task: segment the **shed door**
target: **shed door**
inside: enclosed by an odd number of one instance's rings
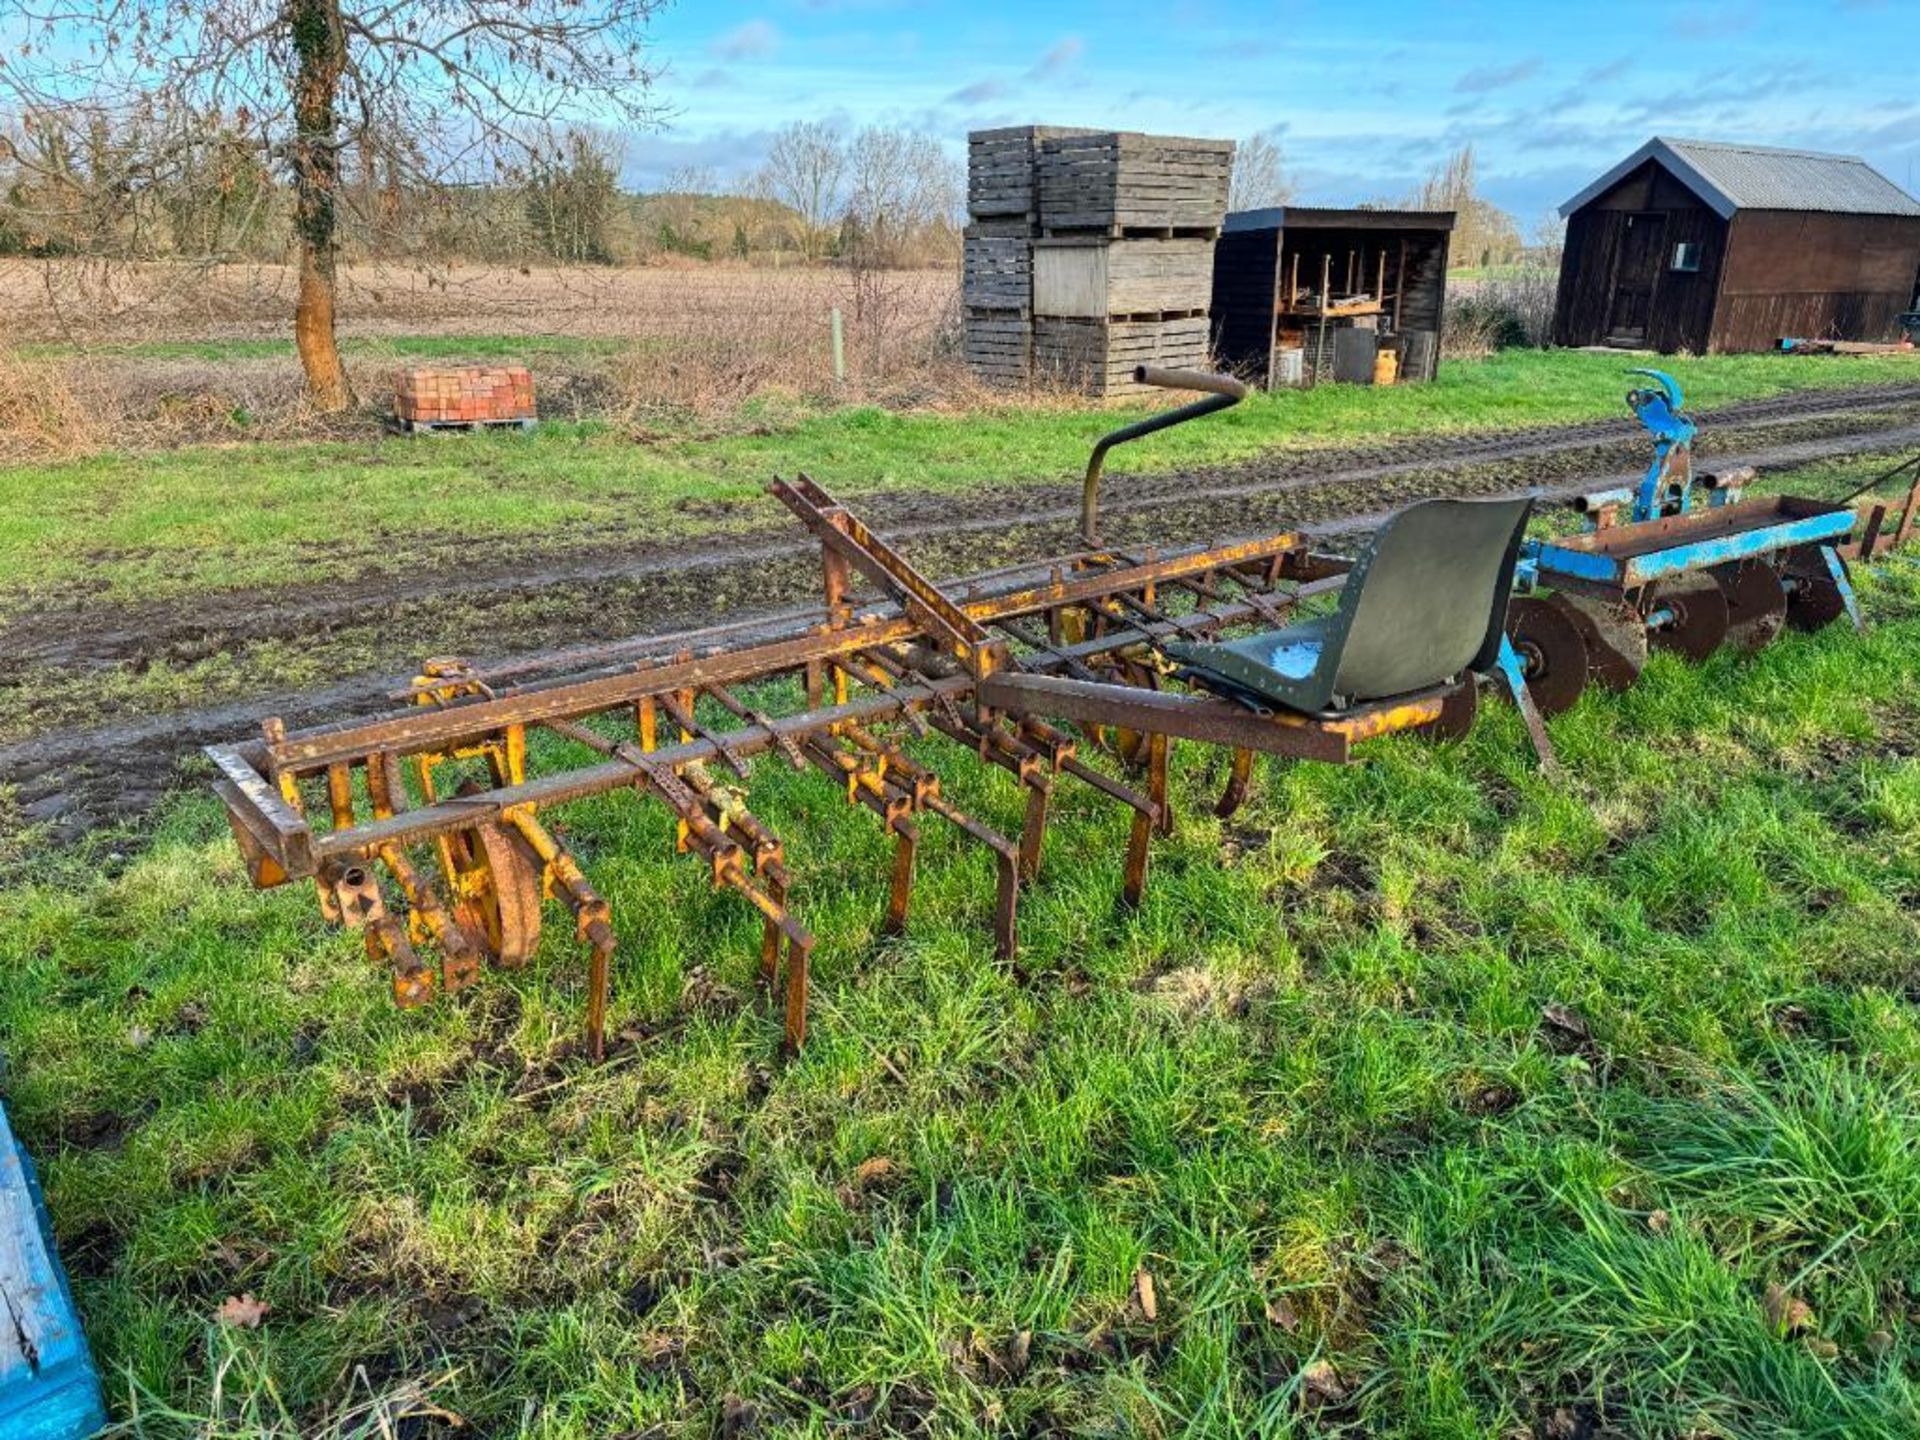
[[[1609,344],[1634,345],[1646,343],[1653,297],[1664,253],[1666,218],[1661,212],[1628,214],[1616,258],[1608,320],[1607,339]]]

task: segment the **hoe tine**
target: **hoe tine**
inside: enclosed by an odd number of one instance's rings
[[[1154,733],[1147,740],[1150,810],[1136,811],[1132,824],[1124,871],[1123,899],[1129,908],[1136,908],[1143,902],[1151,840],[1155,829],[1170,829],[1170,812],[1167,801],[1168,754],[1170,742],[1164,734]]]
[[[1246,799],[1250,785],[1253,757],[1253,751],[1243,748],[1234,748],[1232,755],[1228,782],[1215,809],[1215,815],[1222,819],[1227,819],[1237,812]]]
[[[787,949],[787,987],[784,1038],[788,1054],[797,1054],[805,1043],[810,982],[810,959],[814,941],[810,933],[802,931],[797,935],[789,933]]]
[[[904,933],[912,894],[919,837],[917,824],[908,818],[895,822],[896,847],[892,866],[888,904],[883,925],[883,934],[896,935]]]
[[[962,812],[936,794],[927,800],[927,808],[958,826],[962,831],[987,846],[995,855],[997,888],[995,911],[996,955],[1003,960],[1012,960],[1017,950],[1017,909],[1020,884],[1020,852],[998,832]]]
[[[616,942],[610,926],[603,919],[589,923],[587,937],[590,948],[588,1012],[586,1030],[587,1049],[590,1059],[597,1062],[604,1058],[606,1016],[609,1002],[611,957]]]
[[[1043,779],[1037,778],[1029,783],[1020,849],[1020,871],[1023,878],[1030,882],[1038,877],[1041,860],[1051,792],[1051,786]]]

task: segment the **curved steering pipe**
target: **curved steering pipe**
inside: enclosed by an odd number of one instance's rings
[[[1235,378],[1221,374],[1140,366],[1134,371],[1135,382],[1161,388],[1205,392],[1205,399],[1129,424],[1102,437],[1092,449],[1083,484],[1081,537],[1088,548],[1098,548],[1098,494],[1106,456],[1113,447],[1197,418],[1232,407],[1249,393],[1249,387]]]

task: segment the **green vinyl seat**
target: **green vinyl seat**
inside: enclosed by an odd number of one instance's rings
[[[1277,706],[1320,717],[1451,683],[1467,672],[1486,673],[1498,660],[1517,555],[1533,501],[1524,497],[1492,500],[1438,499],[1419,502],[1390,517],[1349,572],[1336,610],[1286,627],[1226,642],[1166,643],[1164,652],[1180,663],[1183,679],[1267,713]]]

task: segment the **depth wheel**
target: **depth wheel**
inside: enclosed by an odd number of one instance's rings
[[[1720,586],[1727,603],[1729,614],[1727,644],[1744,653],[1755,653],[1776,640],[1787,621],[1788,595],[1777,572],[1764,561],[1716,566],[1710,573]]]
[[[1703,661],[1721,645],[1728,635],[1729,613],[1728,601],[1719,584],[1710,575],[1696,574],[1654,584],[1642,593],[1640,611],[1648,621],[1649,643],[1654,648],[1676,652],[1696,662]]]
[[[1509,603],[1505,628],[1525,672],[1527,689],[1541,714],[1549,716],[1561,713],[1574,705],[1587,684],[1589,672],[1589,650],[1578,626],[1567,613],[1540,596],[1515,596]]]
[[[1549,597],[1550,603],[1565,614],[1580,631],[1587,648],[1591,681],[1610,691],[1621,692],[1632,686],[1645,666],[1648,652],[1647,630],[1639,615],[1621,605],[1561,591]]]
[[[1807,632],[1819,631],[1846,614],[1844,594],[1828,567],[1825,558],[1816,547],[1791,551],[1784,569],[1784,579],[1787,592],[1786,621],[1795,629]]]
[[[519,834],[494,820],[484,820],[471,829],[446,836],[444,856],[449,886],[456,898],[456,917],[485,948],[493,965],[515,970],[525,965],[537,946],[541,928],[541,863]]]

